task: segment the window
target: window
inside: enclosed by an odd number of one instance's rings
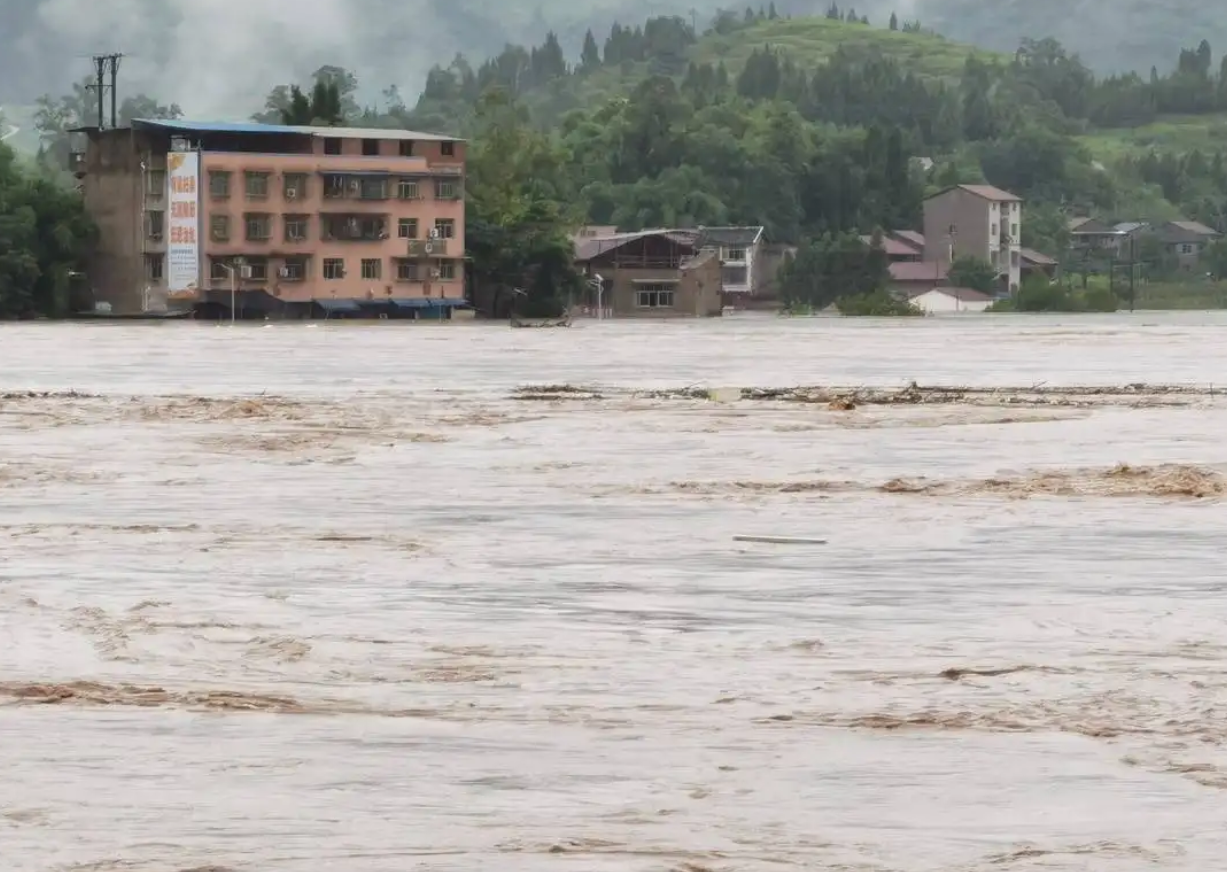
[[[748,271],[746,267],[724,267],[722,270],[722,280],[724,285],[729,286],[743,286],[747,284]]]
[[[415,282],[419,281],[418,263],[414,261],[401,259],[396,262],[396,279],[400,282]]]
[[[291,201],[305,198],[307,194],[308,175],[301,173],[287,173],[284,177],[284,193],[285,199]]]
[[[245,217],[246,239],[250,241],[266,241],[271,238],[272,216],[267,214],[248,213]]]
[[[230,240],[230,217],[227,215],[212,215],[210,218],[210,235],[212,240],[218,242],[225,242]]]
[[[288,242],[300,242],[307,239],[309,226],[309,216],[305,215],[286,215],[284,220],[285,240]]]
[[[382,278],[382,260],[378,259],[363,259],[361,262],[361,275],[363,279],[372,280],[377,280]]]
[[[323,260],[323,275],[325,279],[332,280],[343,279],[345,276],[344,260],[337,258],[328,258]]]
[[[230,279],[229,263],[224,259],[215,259],[211,261],[210,277],[212,281],[217,282],[226,281]]]
[[[410,157],[414,156],[415,141],[411,140],[400,140],[398,144],[399,150],[399,155],[402,157]]]
[[[342,155],[342,140],[335,138],[327,138],[324,143],[324,153],[327,155]]]
[[[419,224],[417,218],[403,218],[398,220],[398,238],[403,239],[417,239]]]
[[[167,174],[165,170],[152,170],[148,172],[146,195],[149,200],[161,200],[165,197],[167,181]]]
[[[245,185],[246,195],[248,199],[266,199],[269,195],[269,173],[261,172],[245,172]]]
[[[1015,221],[1011,226],[1010,235],[1013,241],[1018,241],[1019,238],[1018,225]]]
[[[300,282],[305,280],[307,275],[307,259],[303,256],[298,258],[286,258],[280,272],[280,277],[283,281],[296,282]]]
[[[453,260],[439,261],[439,279],[447,281],[455,280],[456,276],[456,265]]]
[[[1020,252],[1016,250],[1012,250],[1010,253],[1010,261],[1012,266],[1018,266],[1020,263]]]
[[[268,261],[265,259],[248,259],[240,273],[240,277],[245,280],[258,281],[260,282],[267,281],[268,273]]]
[[[990,237],[996,238],[998,234],[998,225],[992,222],[990,232]]]
[[[146,276],[149,281],[154,282],[159,282],[163,280],[164,274],[164,266],[165,260],[164,255],[158,254],[150,254],[146,256]]]
[[[1193,254],[1195,250],[1195,246],[1191,244],[1181,244],[1179,247],[1179,253],[1183,255],[1188,255]]]
[[[662,283],[646,283],[638,285],[636,289],[636,305],[641,308],[672,308],[674,304],[674,283],[660,282]]]
[[[362,152],[364,156],[379,156],[380,152],[380,140],[374,139],[364,139],[362,142]]]
[[[398,180],[398,198],[402,200],[413,200],[419,198],[418,181],[411,179],[402,179]]]
[[[444,239],[452,239],[455,235],[455,221],[452,219],[438,219],[434,222],[438,237]]]
[[[230,189],[231,173],[227,171],[211,171],[209,175],[209,189],[211,198],[216,199],[228,199],[230,195]]]
[[[146,213],[147,225],[147,234],[149,239],[155,241],[159,241],[164,237],[165,217],[165,213],[161,211],[149,211]]]
[[[454,142],[449,141],[441,142],[441,154],[444,156],[454,156]]]
[[[458,183],[454,180],[436,180],[435,186],[436,198],[442,200],[455,200],[459,198],[459,190]]]
[[[360,180],[359,196],[362,199],[368,200],[373,199],[388,199],[389,195],[389,185],[387,179],[379,179],[365,178]]]
[[[744,262],[746,259],[746,250],[743,248],[730,248],[726,250],[724,260],[729,261]]]
[[[322,218],[321,235],[324,240],[376,241],[387,238],[385,220],[380,218],[361,216],[349,216],[327,215]]]

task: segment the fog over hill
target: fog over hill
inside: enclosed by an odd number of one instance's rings
[[[704,26],[718,8],[746,5],[710,0],[420,0],[9,0],[0,4],[0,104],[28,103],[43,92],[58,92],[90,72],[93,52],[123,51],[127,56],[121,68],[121,86],[180,103],[190,115],[241,116],[255,109],[271,84],[302,79],[325,62],[357,70],[368,97],[394,82],[412,96],[432,63],[447,62],[457,50],[477,59],[498,51],[507,42],[539,41],[548,29],[557,31],[567,49],[575,53],[587,27],[602,32],[615,20],[638,23],[651,14],[677,13]],[[1227,49],[1227,7],[1218,0],[1172,0],[1160,5],[1131,0],[850,0],[841,4],[881,24],[893,10],[905,19],[915,17],[947,36],[991,48],[1013,50],[1021,37],[1054,35],[1099,70],[1169,68],[1181,47],[1208,38],[1216,50]],[[830,0],[775,0],[780,13],[822,14]]]

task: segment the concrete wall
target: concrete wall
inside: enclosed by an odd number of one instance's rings
[[[398,140],[378,140],[379,155],[364,155],[362,139],[332,139],[316,135],[308,140],[229,135],[206,137],[206,147],[233,149],[202,152],[200,181],[201,239],[201,288],[230,289],[229,277],[210,278],[212,260],[227,262],[236,257],[266,262],[265,279],[240,282],[241,289],[262,290],[289,303],[317,298],[362,299],[385,297],[464,297],[464,143],[452,143],[452,154],[444,155],[441,141],[414,141],[413,156],[402,157]],[[100,227],[100,242],[88,274],[97,300],[109,302],[117,314],[167,308],[165,218],[161,240],[150,236],[151,216],[166,209],[164,181],[168,137],[122,130],[93,133],[85,158],[82,182],[86,207]],[[325,198],[322,173],[371,172],[388,172],[389,199]],[[429,253],[416,251],[416,280],[399,280],[398,261],[410,259],[409,240],[397,237],[400,218],[417,218],[417,239],[425,242],[437,219],[452,219],[456,234]],[[387,239],[323,241],[323,216],[382,219]],[[271,235],[267,241],[246,240],[245,215],[269,215]],[[268,197],[254,198],[246,196],[245,171],[268,173]],[[212,172],[231,172],[229,197],[212,197],[208,178]],[[303,216],[308,222],[304,241],[286,240],[285,216]],[[297,173],[307,176],[306,194],[291,200],[285,196],[285,175]],[[283,279],[279,273],[288,260],[306,259],[306,278],[302,281]],[[418,181],[418,199],[399,200],[396,184],[401,176]],[[324,280],[323,261],[333,258],[345,261],[344,279]],[[435,180],[455,181],[459,199],[436,199]],[[229,239],[213,239],[211,216],[229,216]],[[379,261],[379,278],[363,279],[362,261]],[[452,263],[454,279],[430,277],[446,262]],[[161,279],[152,277],[148,270],[155,259],[162,264]],[[327,154],[339,145],[340,154]]]
[[[962,257],[974,257],[999,267],[1006,276],[1010,289],[1016,289],[1020,280],[1021,205],[1016,202],[995,202],[960,188],[954,188],[926,200],[924,206],[925,261],[951,262]],[[1003,246],[1002,238],[1008,235],[1011,243]],[[949,229],[954,226],[953,238]],[[953,240],[953,259],[950,247]]]
[[[911,303],[927,313],[932,314],[937,314],[963,312],[984,312],[991,303],[987,301],[963,301],[935,289],[910,298]]]
[[[623,268],[608,270],[605,276],[609,285],[606,295],[606,305],[611,308],[616,317],[653,318],[720,316],[723,307],[722,298],[721,262],[717,253],[711,252],[680,269],[658,268]],[[673,306],[668,308],[649,308],[639,305],[639,290],[658,283],[670,283],[674,293]]]

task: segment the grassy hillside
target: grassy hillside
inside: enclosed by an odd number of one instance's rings
[[[1172,116],[1142,127],[1123,129],[1099,130],[1079,138],[1089,148],[1096,159],[1106,164],[1128,154],[1142,153],[1152,149],[1185,153],[1197,150],[1212,152],[1220,150],[1227,141],[1227,114],[1211,114],[1195,116]]]
[[[891,31],[880,26],[852,24],[821,17],[816,18],[768,20],[727,35],[709,35],[692,48],[690,57],[697,62],[724,62],[731,72],[739,72],[752,51],[768,44],[807,67],[818,65],[841,47],[855,51],[873,51],[894,59],[907,69],[926,77],[954,78],[959,75],[968,56],[973,55],[988,59],[1002,55],[930,34]]]

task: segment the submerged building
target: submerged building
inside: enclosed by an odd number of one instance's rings
[[[464,230],[465,142],[452,138],[413,131],[145,120],[120,129],[82,128],[87,145],[72,158],[87,210],[99,227],[100,241],[87,275],[97,303],[106,303],[114,314],[154,313],[190,309],[220,317],[417,317],[447,318],[465,303]]]

